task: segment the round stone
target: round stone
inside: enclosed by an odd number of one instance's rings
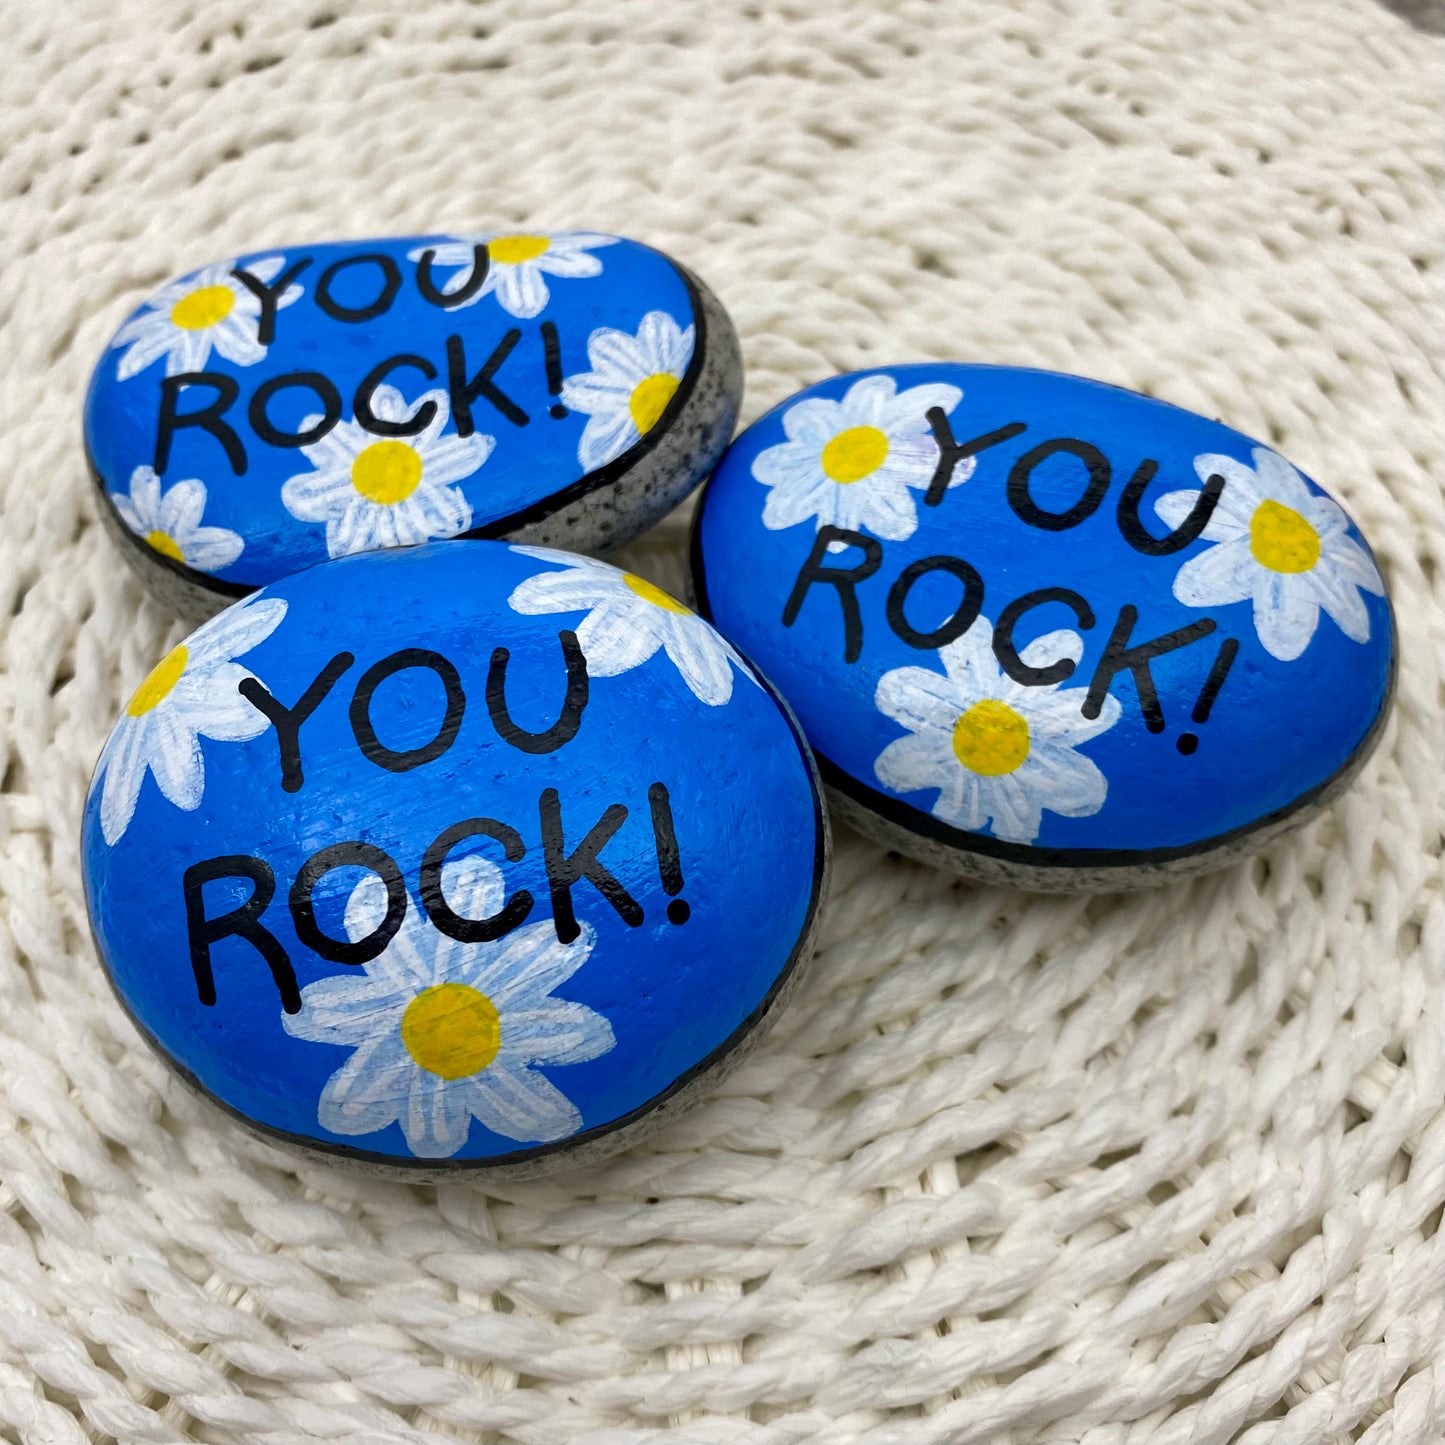
[[[650,527],[708,475],[731,436],[743,387],[737,339],[723,306],[688,269],[644,244],[595,232],[415,237],[269,249],[201,268],[161,288],[122,324],[94,369],[85,408],[84,437],[104,521],[149,588],[164,602],[196,621],[261,586],[321,561],[362,551],[463,536],[521,540],[602,555]]]
[[[470,540],[363,554],[300,572],[230,606],[169,652],[135,690],[100,758],[85,809],[82,849],[87,904],[100,956],[118,998],[155,1049],[185,1078],[249,1126],[318,1156],[430,1177],[476,1169],[526,1174],[607,1154],[669,1119],[736,1064],[781,1007],[811,949],[828,862],[825,814],[809,751],[776,694],[709,624],[656,585],[590,558],[529,546]]]
[[[790,398],[747,430],[728,451],[701,498],[693,535],[693,584],[699,608],[781,689],[811,741],[836,814],[889,846],[933,864],[991,881],[1047,889],[1117,889],[1202,871],[1232,860],[1318,814],[1356,774],[1379,738],[1394,690],[1395,633],[1384,581],[1368,545],[1340,506],[1282,456],[1219,423],[1112,386],[1030,369],[930,363],[835,377]]]

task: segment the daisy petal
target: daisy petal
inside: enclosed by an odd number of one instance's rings
[[[375,1132],[396,1122],[405,1106],[409,1084],[414,1067],[400,1047],[388,1047],[389,1040],[373,1035],[328,1080],[318,1101],[318,1123],[329,1132],[344,1136],[356,1136]]]
[[[297,1014],[282,1014],[282,1024],[288,1035],[310,1042],[359,1047],[381,1031],[398,1028],[404,999],[395,989],[365,976],[335,975],[308,984],[302,992],[302,1008]]]
[[[783,430],[790,442],[798,443],[809,449],[815,457],[830,440],[847,426],[841,403],[828,399],[815,397],[805,399],[788,408],[783,414]]]
[[[1290,507],[1295,511],[1303,513],[1314,498],[1301,473],[1289,462],[1277,453],[1267,448],[1257,447],[1252,452],[1260,487],[1265,495]]]
[[[1171,532],[1177,530],[1189,517],[1202,494],[1202,490],[1178,490],[1163,495],[1157,498],[1154,504],[1155,513],[1164,522]]]
[[[114,845],[124,833],[133,815],[147,767],[146,750],[148,728],[144,718],[121,724],[109,748],[101,801],[100,816],[103,835],[107,844]]]
[[[906,486],[870,478],[847,489],[848,498],[852,500],[857,492],[858,512],[862,523],[878,536],[888,540],[906,540],[916,530],[917,518],[915,503]]]
[[[843,414],[849,426],[867,425],[886,431],[885,418],[895,401],[896,384],[892,377],[884,375],[870,375],[862,378],[851,385],[841,404]]]
[[[550,1142],[575,1134],[582,1127],[582,1116],[573,1104],[541,1074],[528,1068],[518,1066],[504,1070],[494,1067],[468,1081],[467,1096],[471,1112],[492,1132],[519,1142]]]
[[[666,629],[664,644],[667,653],[693,694],[705,705],[719,706],[729,702],[733,689],[733,676],[726,648],[701,619],[676,617]]]
[[[109,493],[109,501],[129,531],[144,539],[152,529],[135,509],[130,498],[121,493]]]
[[[456,1081],[447,1081],[418,1068],[412,1074],[406,1110],[400,1118],[408,1146],[417,1158],[449,1158],[466,1144],[470,1126],[469,1091],[458,1087]]]
[[[1272,574],[1269,581],[1254,594],[1254,621],[1261,643],[1271,655],[1282,661],[1292,661],[1303,653],[1316,630],[1319,607],[1308,584],[1289,574]]]
[[[914,733],[945,731],[950,734],[957,719],[969,700],[951,677],[916,667],[904,667],[884,674],[879,680],[875,693],[875,707]]]
[[[549,299],[549,291],[540,271],[533,263],[524,263],[510,266],[495,265],[488,277],[501,308],[517,319],[529,319],[539,314],[546,306]]]
[[[588,610],[603,603],[616,594],[616,588],[599,579],[594,572],[571,568],[567,570],[539,573],[517,585],[509,597],[509,605],[515,612],[533,615],[578,610]]]
[[[603,267],[599,259],[582,250],[570,251],[554,247],[536,259],[535,265],[538,269],[552,276],[570,279],[588,278],[601,274]]]
[[[557,939],[554,923],[549,921],[525,926],[508,935],[485,959],[479,959],[477,970],[467,981],[489,995],[500,1010],[530,1007],[541,1001],[585,963],[595,943],[595,930],[586,921],[579,921],[580,934],[572,943],[564,944]]]
[[[588,421],[579,444],[578,454],[580,464],[590,472],[601,468],[623,454],[641,438],[628,408],[624,408],[610,414],[604,412],[594,416]]]
[[[994,836],[1004,841],[1025,844],[1033,842],[1041,828],[1043,804],[1029,793],[1016,773],[981,780],[984,807],[990,818],[990,829]]]
[[[837,514],[838,494],[841,490],[835,484],[820,476],[816,481],[800,486],[773,486],[765,504],[763,514],[764,525],[772,530],[784,529],[814,517],[821,524],[828,524]]]
[[[1178,601],[1192,607],[1208,607],[1233,604],[1253,595],[1258,568],[1250,555],[1247,542],[1227,541],[1215,544],[1183,563],[1176,574],[1173,584],[1173,594]]]
[[[130,502],[146,532],[161,527],[162,503],[162,484],[156,472],[150,466],[141,466],[132,471],[130,487]]]
[[[875,761],[874,770],[879,781],[894,793],[905,794],[928,789],[941,789],[960,768],[946,735],[941,733],[908,734],[889,744]]]
[[[349,470],[316,471],[294,475],[281,486],[281,500],[286,509],[299,520],[314,522],[333,520],[346,512],[359,497],[352,485]]]
[[[240,693],[239,684],[253,675],[239,663],[226,662],[200,670],[188,667],[166,700],[167,711],[190,730],[217,741],[243,741],[257,736],[271,724],[265,715]]]
[[[648,374],[647,359],[641,345],[636,338],[619,329],[603,327],[592,331],[588,341],[588,357],[595,383],[612,377],[629,390]]]
[[[637,341],[642,353],[647,375],[669,373],[680,377],[691,355],[693,343],[693,327],[682,329],[666,312],[653,311],[644,315],[637,334]]]
[[[605,604],[594,609],[575,630],[578,643],[586,658],[589,674],[595,677],[617,676],[649,660],[663,643],[661,621],[649,615],[656,610],[648,603],[640,602],[636,607]]]
[[[423,457],[427,480],[439,486],[454,483],[472,475],[487,461],[495,446],[495,438],[487,434],[474,433],[466,439],[453,435],[441,439],[428,448]]]
[[[1334,539],[1330,551],[1330,560],[1342,579],[1357,587],[1378,596],[1385,596],[1385,587],[1377,566],[1366,549],[1351,537],[1342,536]]]
[[[892,400],[884,403],[880,410],[882,428],[891,436],[923,431],[932,434],[927,412],[936,408],[947,414],[952,412],[962,399],[963,393],[959,388],[945,383],[925,383],[899,392]]]
[[[619,380],[611,374],[589,372],[575,375],[565,380],[560,399],[569,410],[589,415],[627,411],[633,385]]]
[[[1347,637],[1358,643],[1368,642],[1370,633],[1370,623],[1368,610],[1358,589],[1347,580],[1331,565],[1323,559],[1308,575],[1317,602]]]
[[[592,1009],[578,1003],[552,999],[532,1009],[513,1009],[508,1012],[502,1030],[502,1051],[507,1060],[523,1064],[563,1065],[586,1062],[610,1051],[615,1045],[614,1033],[606,1018]]]
[[[1207,540],[1223,540],[1247,534],[1251,517],[1264,497],[1258,477],[1248,465],[1222,454],[1201,454],[1194,459],[1194,470],[1202,483],[1207,483],[1212,476],[1220,476],[1225,482],[1213,514],[1202,535]]]
[[[1103,806],[1107,793],[1107,782],[1103,773],[1091,759],[1069,748],[1047,745],[1034,750],[1020,772],[1044,808],[1064,816],[1075,817],[1093,815]]]
[[[237,318],[234,312],[209,331],[210,342],[221,356],[237,365],[250,366],[263,359],[266,354],[266,348],[260,344],[246,322]]]
[[[1044,668],[1058,661],[1067,659],[1076,663],[1083,657],[1084,643],[1080,634],[1070,629],[1058,629],[1039,637],[1020,650],[1019,656],[1026,666],[1034,668]]]
[[[199,527],[192,532],[187,542],[184,555],[186,564],[196,570],[211,573],[219,571],[235,562],[244,549],[243,539],[236,533],[226,529],[211,527]]]
[[[150,768],[163,795],[175,806],[185,811],[194,811],[201,802],[204,785],[204,767],[197,735],[162,706],[157,708],[154,713],[152,749],[148,759]]]
[[[248,652],[270,636],[285,616],[288,604],[282,599],[257,595],[229,607],[207,622],[192,635],[189,644],[192,665],[215,658],[231,659]]]
[[[159,529],[176,539],[194,530],[200,522],[206,504],[206,488],[200,480],[189,479],[176,482],[160,501],[158,509]]]
[[[173,347],[174,337],[168,325],[162,321],[137,332],[137,338],[117,363],[117,380],[124,381],[138,374],[163,356],[168,357]]]

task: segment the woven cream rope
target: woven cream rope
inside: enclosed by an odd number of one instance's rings
[[[699,1441],[730,1445],[962,1442],[1437,1442],[1445,1437],[1445,918],[1440,851],[1445,767],[1440,110],[1445,54],[1426,5],[1353,0],[511,0],[504,3],[7,0],[0,88],[0,747],[0,1439],[33,1442]],[[696,266],[733,310],[748,358],[748,419],[804,383],[876,361],[948,357],[1057,367],[1147,389],[1275,444],[1344,500],[1374,543],[1395,593],[1403,660],[1398,707],[1379,754],[1334,814],[1254,861],[1208,879],[1130,898],[1039,898],[959,885],[844,836],[821,953],[785,1021],[739,1075],[655,1142],[600,1168],[529,1185],[427,1188],[355,1181],[256,1143],[184,1093],[121,1017],[97,970],[81,904],[76,833],[89,770],[120,702],[178,630],[133,585],[96,521],[77,430],[88,367],[123,313],[170,272],[256,246],[343,236],[568,221],[652,240]],[[633,550],[632,563],[678,584],[680,517]]]

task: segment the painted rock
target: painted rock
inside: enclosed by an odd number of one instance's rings
[[[130,699],[101,756],[86,805],[81,849],[92,930],[115,993],[145,1036],[183,1076],[251,1127],[318,1155],[430,1173],[500,1168],[521,1174],[604,1155],[666,1119],[735,1064],[781,1005],[810,947],[827,865],[826,825],[809,751],[775,694],[708,624],[652,584],[604,563],[545,549],[474,540],[360,555],[295,574],[222,611],[161,660]]]
[[[646,245],[589,231],[544,235],[430,236],[272,249],[207,266],[165,286],[120,327],[94,370],[85,407],[85,441],[104,519],[147,584],[163,601],[198,620],[255,588],[332,557],[456,536],[500,537],[604,553],[654,524],[709,472],[731,436],[743,384],[736,337],[722,305],[690,272]]]
[[[783,691],[814,748],[838,815],[892,847],[960,873],[1022,886],[1067,889],[1130,887],[1219,865],[1306,821],[1339,794],[1377,742],[1393,692],[1396,642],[1384,584],[1368,547],[1343,510],[1283,457],[1216,422],[1111,386],[1035,370],[931,363],[835,377],[786,400],[737,439],[705,491],[693,537],[694,586],[701,610]]]

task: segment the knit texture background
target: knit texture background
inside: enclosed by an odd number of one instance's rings
[[[497,0],[493,2],[9,0],[0,7],[0,618],[0,1438],[28,1442],[716,1442],[720,1445],[965,1442],[1430,1442],[1445,1439],[1445,920],[1440,849],[1445,768],[1440,109],[1445,43],[1430,5],[1352,0]],[[269,243],[521,224],[607,228],[663,246],[708,278],[738,322],[749,372],[745,420],[825,374],[885,361],[942,358],[1042,365],[1125,384],[1223,419],[1279,448],[1343,500],[1373,542],[1394,592],[1402,654],[1398,704],[1379,753],[1334,813],[1258,858],[1206,879],[1132,897],[1036,897],[956,883],[843,834],[821,950],[787,1016],[743,1070],[670,1131],[607,1165],[522,1185],[399,1186],[297,1163],[187,1096],[108,996],[86,931],[76,840],[88,775],[119,705],[181,629],[141,594],[97,524],[78,433],[86,374],[124,312],[173,272]],[[630,550],[630,565],[680,587],[682,515]]]

